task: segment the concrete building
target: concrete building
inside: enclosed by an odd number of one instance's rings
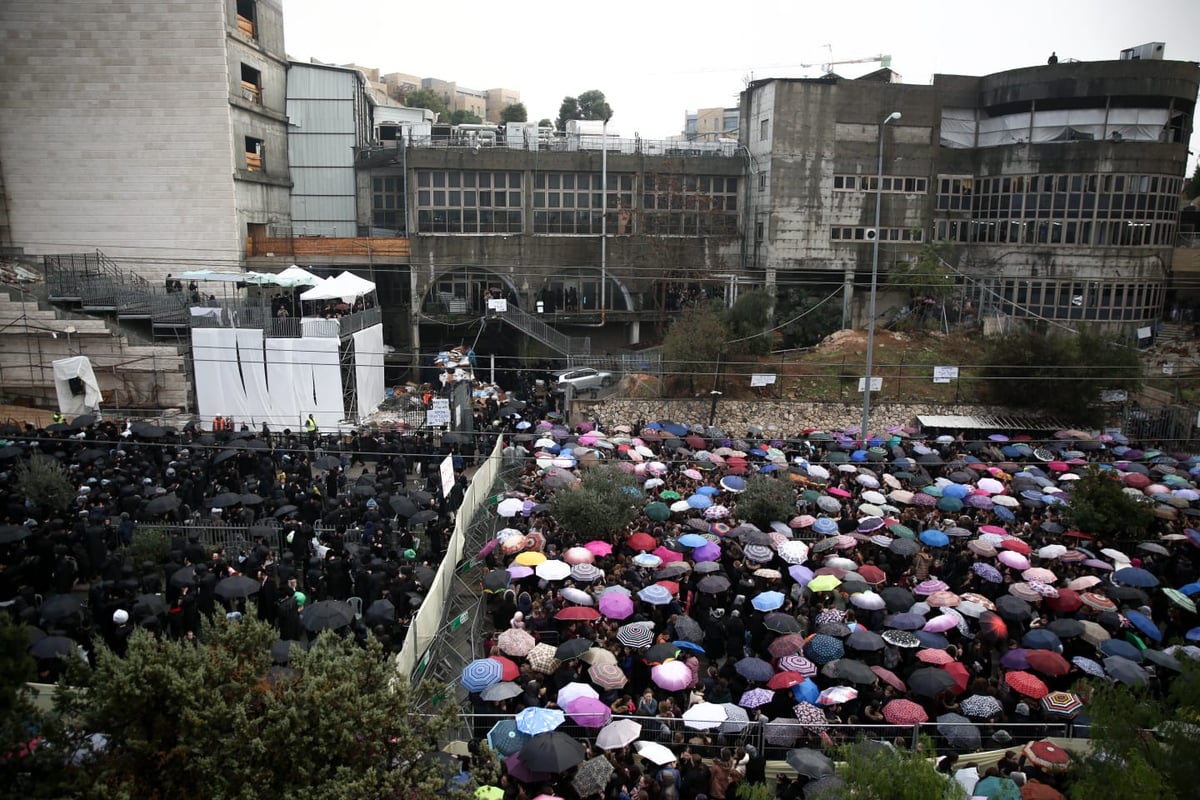
[[[52,4],[13,0],[0,4],[0,26],[9,33],[0,54],[0,156],[8,211],[2,241],[32,254],[100,250],[154,281],[172,271],[174,261],[229,266],[241,263],[246,237],[265,236],[269,226],[289,224],[290,210],[282,9],[278,0],[163,0],[153,3],[98,3],[87,0],[66,0]]]
[[[769,79],[752,82],[741,98],[741,140],[749,148],[751,179],[744,210],[750,268],[766,285],[846,286],[847,318],[864,319],[852,289],[869,286],[874,236],[879,235],[881,280],[892,263],[915,259],[925,241],[950,242],[949,267],[961,286],[962,302],[998,319],[1021,318],[1056,322],[1091,321],[1130,333],[1158,317],[1171,272],[1182,184],[1200,74],[1197,64],[1156,60],[1054,63],[980,77],[936,75],[931,86],[897,84],[886,68],[856,81],[831,75],[818,79]],[[879,310],[899,312],[912,298],[896,293]],[[882,197],[880,229],[874,227],[876,196]],[[875,183],[882,140],[883,184]],[[881,124],[894,111],[903,115],[888,125]]]

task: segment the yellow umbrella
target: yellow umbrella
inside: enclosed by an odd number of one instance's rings
[[[808,583],[807,588],[813,592],[819,592],[830,591],[838,587],[842,583],[835,575],[821,575],[815,577]]]
[[[483,785],[476,788],[475,797],[479,800],[501,800],[504,795],[504,790],[498,787],[490,785]]]
[[[526,551],[517,555],[513,562],[517,564],[530,567],[535,567],[548,559],[544,553],[535,551]]]

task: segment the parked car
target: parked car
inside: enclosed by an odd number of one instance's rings
[[[554,390],[560,392],[564,391],[567,386],[571,386],[576,392],[599,388],[606,388],[615,382],[615,377],[611,372],[603,371],[592,368],[579,368],[557,372]]]

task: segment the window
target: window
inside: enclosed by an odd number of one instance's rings
[[[377,176],[372,178],[372,223],[375,227],[384,228],[401,232],[405,231],[405,189],[403,176]]]
[[[764,172],[760,172],[758,178],[758,190],[761,192],[765,192],[767,188],[767,174]]]
[[[257,5],[256,0],[237,0],[236,7],[236,21],[239,32],[252,39],[257,38]]]
[[[549,234],[600,234],[604,196],[600,173],[536,173],[533,178],[534,233]],[[609,173],[608,178],[607,202],[608,206],[607,224],[608,234],[621,235],[632,233],[632,220],[634,175]]]
[[[755,223],[755,240],[759,242],[763,241],[764,233],[764,223],[760,221]]]
[[[844,226],[833,226],[830,231],[830,240],[839,241],[862,242],[873,241],[869,233],[875,229],[865,226],[850,227]],[[885,241],[918,243],[924,241],[922,229],[916,228],[886,228],[879,228],[879,235],[880,241]]]
[[[262,93],[261,72],[257,69],[246,64],[241,64],[241,95],[244,100],[256,104],[262,104]]]
[[[760,120],[759,131],[759,141],[766,141],[769,137],[770,130],[768,117]]]
[[[924,193],[928,192],[928,178],[893,176],[884,176],[881,184],[876,176],[834,175],[834,191],[854,191],[875,192],[877,184],[882,186],[882,193],[903,193],[907,194]]]
[[[737,177],[681,175],[648,173],[643,178],[643,226],[641,232],[654,235],[716,236],[737,234],[737,211],[738,181]]]
[[[522,172],[441,170],[417,170],[416,205],[418,231],[422,233],[521,233],[523,228],[523,205]]]
[[[264,161],[263,154],[264,144],[262,139],[247,136],[244,140],[245,158],[245,167],[248,172],[260,172],[264,170]]]

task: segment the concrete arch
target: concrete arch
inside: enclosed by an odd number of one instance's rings
[[[596,267],[565,267],[544,278],[535,294],[535,299],[544,304],[545,311],[587,312],[600,310],[599,288],[602,271]],[[636,307],[631,293],[617,277],[609,272],[606,282],[605,304],[610,311],[634,311]]]
[[[503,291],[503,296],[512,305],[519,307],[524,304],[517,288],[509,278],[486,267],[472,267],[460,266],[440,273],[431,280],[422,296],[421,307],[425,312],[447,311],[447,300],[455,300],[455,309],[459,308],[458,301],[462,302],[462,313],[484,314],[484,292],[489,289]]]

